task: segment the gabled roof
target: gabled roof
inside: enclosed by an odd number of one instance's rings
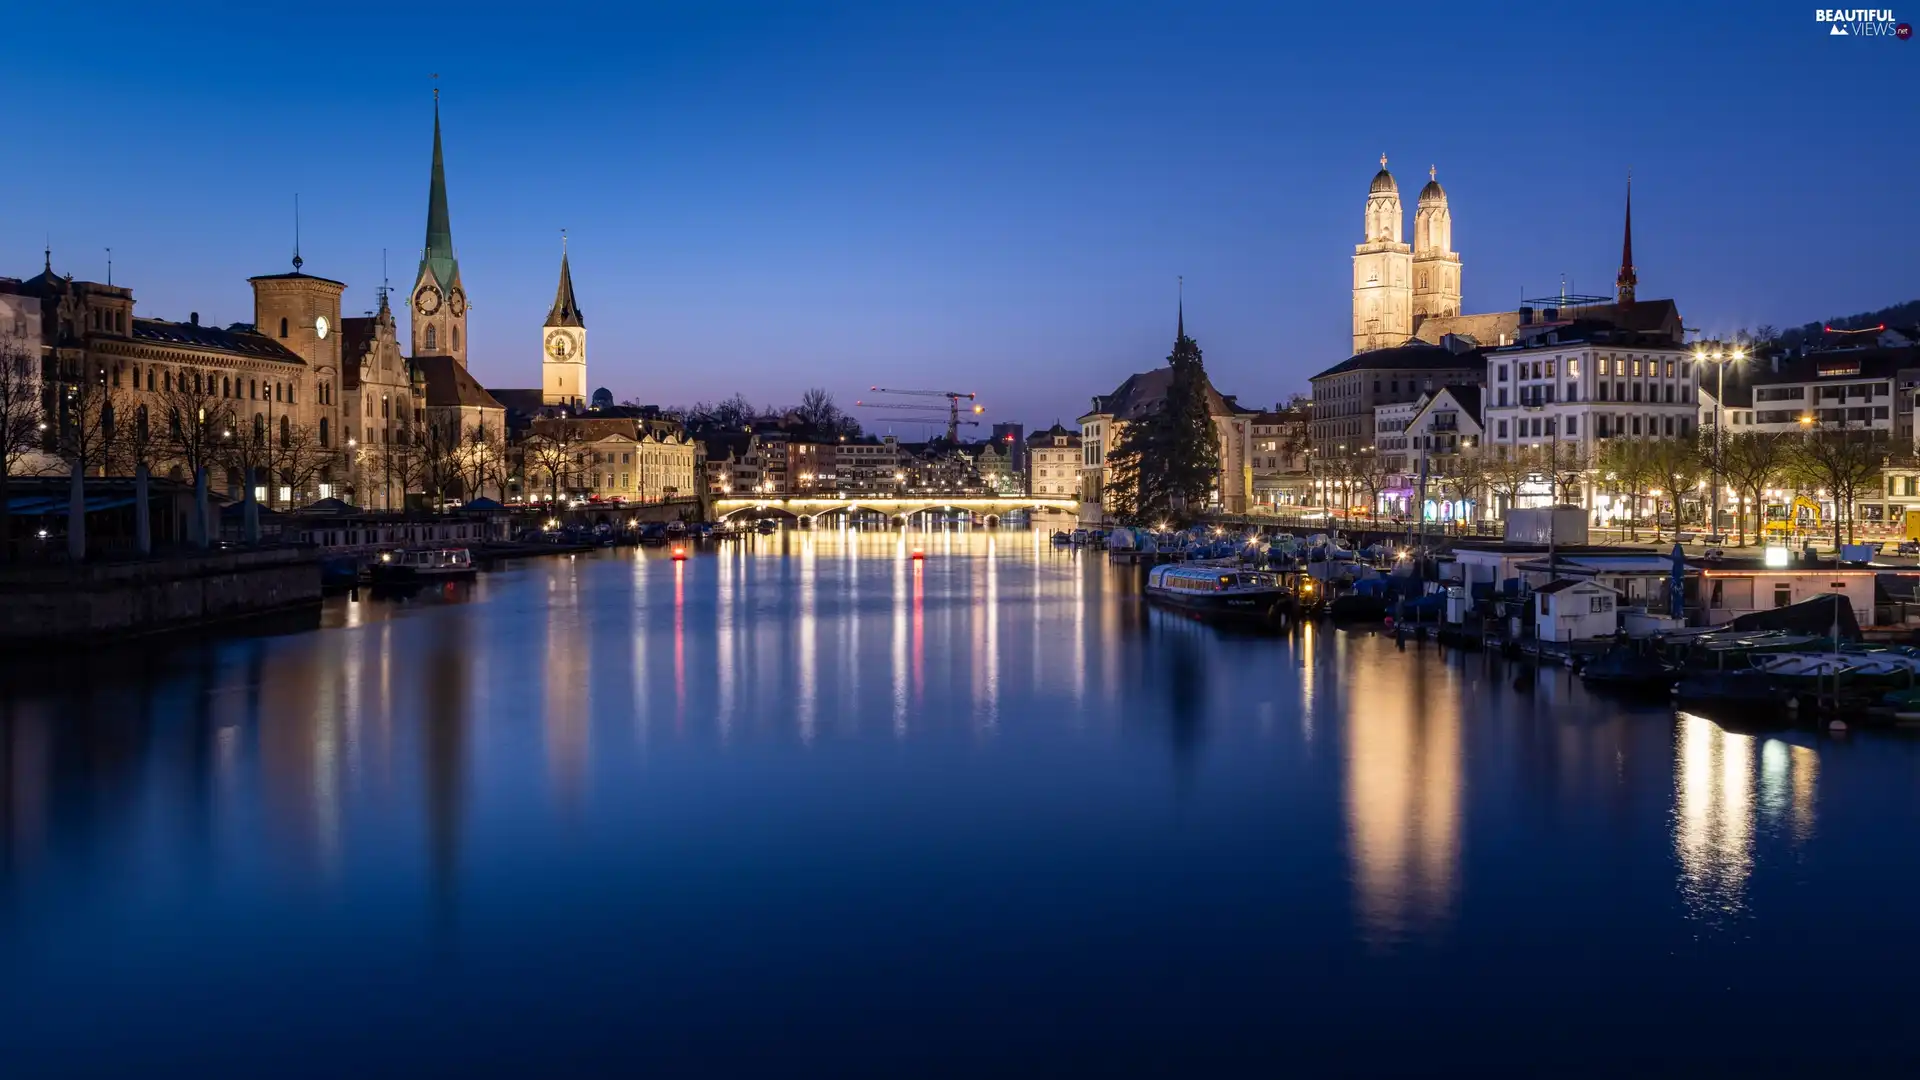
[[[449,356],[412,357],[412,366],[424,379],[426,391],[426,406],[431,407],[471,407],[504,409],[503,405],[485,390],[465,367]]]
[[[1312,377],[1313,381],[1336,375],[1365,370],[1439,370],[1484,371],[1485,357],[1478,349],[1458,353],[1440,346],[1411,340],[1404,345],[1360,352]]]
[[[268,360],[304,366],[302,358],[273,339],[249,329],[238,329],[239,324],[225,329],[194,323],[180,323],[163,320],[134,318],[132,322],[131,335],[134,339],[152,343],[224,353],[233,356]]]
[[[1135,420],[1145,415],[1165,397],[1172,384],[1173,369],[1169,366],[1129,376],[1113,393],[1095,397],[1088,415],[1110,415],[1119,420]],[[1242,412],[1229,398],[1219,393],[1208,379],[1207,392],[1210,416],[1236,415]]]
[[[1443,395],[1471,417],[1478,425],[1481,421],[1482,388],[1477,384],[1458,384],[1450,383],[1427,395],[1415,415],[1416,419],[1434,407],[1437,402],[1441,401]]]
[[[1026,442],[1031,446],[1050,446],[1055,438],[1064,437],[1070,440],[1069,445],[1079,446],[1081,436],[1079,432],[1065,428],[1056,420],[1050,428],[1032,433],[1027,437]]]
[[[1874,346],[1854,349],[1838,349],[1807,353],[1782,362],[1780,371],[1764,370],[1753,373],[1750,379],[1752,385],[1757,386],[1855,379],[1894,378],[1901,370],[1920,369],[1920,346],[1889,347]],[[1706,386],[1711,380],[1703,376],[1701,385]],[[1730,386],[1729,399],[1734,397]]]
[[[1610,592],[1617,592],[1606,585],[1586,579],[1560,578],[1535,588],[1533,592],[1537,594],[1551,594],[1556,593],[1577,587],[1585,586]]]

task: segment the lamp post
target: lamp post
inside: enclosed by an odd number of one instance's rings
[[[1716,365],[1717,376],[1714,415],[1712,464],[1713,484],[1711,504],[1710,533],[1717,537],[1720,531],[1719,513],[1722,437],[1724,402],[1724,378],[1726,363],[1739,362],[1745,358],[1745,352],[1737,348],[1729,352],[1721,351],[1707,353],[1703,350],[1695,350],[1696,362],[1711,360]]]

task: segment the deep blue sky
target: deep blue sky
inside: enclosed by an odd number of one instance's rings
[[[50,234],[56,270],[101,279],[107,245],[143,316],[249,320],[248,275],[287,269],[293,193],[301,193],[306,270],[348,281],[348,313],[373,307],[384,247],[397,285],[411,282],[424,229],[433,71],[441,74],[453,227],[473,308],[471,367],[490,386],[533,385],[564,226],[589,331],[590,383],[666,405],[730,394],[782,404],[821,384],[849,405],[871,383],[977,390],[995,419],[1071,423],[1091,395],[1157,363],[1171,344],[1175,275],[1186,275],[1188,322],[1218,386],[1250,403],[1278,399],[1348,352],[1350,257],[1375,159],[1388,152],[1408,204],[1434,162],[1451,196],[1469,311],[1505,309],[1526,292],[1608,291],[1618,256],[1623,175],[1633,167],[1641,296],[1675,296],[1689,324],[1713,332],[1762,322],[1793,323],[1920,297],[1914,223],[1920,42],[1829,39],[1808,5],[1771,1],[1725,5],[1107,4],[628,5],[589,17],[537,5],[250,6],[20,4],[0,45],[12,114],[0,192],[0,274],[35,274]]]

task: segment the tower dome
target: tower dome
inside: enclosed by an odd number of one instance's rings
[[[1397,195],[1397,184],[1387,168],[1387,157],[1383,154],[1380,160],[1382,166],[1373,179],[1370,188],[1370,195],[1377,194],[1392,194]]]
[[[1437,169],[1430,165],[1430,180],[1420,191],[1418,198],[1419,205],[1429,205],[1434,203],[1445,204],[1448,199],[1443,188],[1437,181]]]

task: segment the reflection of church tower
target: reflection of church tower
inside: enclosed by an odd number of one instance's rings
[[[437,88],[434,109],[434,129],[426,242],[411,300],[413,356],[450,356],[464,368],[467,358],[466,323],[467,303],[452,240],[444,170]]]
[[[1356,911],[1363,934],[1375,944],[1389,944],[1419,929],[1439,927],[1452,919],[1462,833],[1462,735],[1459,703],[1469,692],[1451,671],[1434,669],[1421,661],[1409,686],[1353,679],[1345,720],[1348,841]]]
[[[1413,274],[1412,313],[1416,325],[1423,317],[1459,315],[1461,308],[1461,268],[1459,256],[1451,249],[1451,221],[1447,195],[1437,181],[1436,171],[1430,168],[1430,181],[1419,193],[1415,218],[1412,269]]]
[[[544,405],[584,405],[586,378],[585,325],[575,296],[563,237],[563,256],[555,300],[544,325],[543,337],[542,398]]]
[[[1412,335],[1411,250],[1402,240],[1402,207],[1395,181],[1386,168],[1387,158],[1382,154],[1381,168],[1372,181],[1366,206],[1364,241],[1355,248],[1353,298],[1353,349],[1357,352],[1403,344]]]

